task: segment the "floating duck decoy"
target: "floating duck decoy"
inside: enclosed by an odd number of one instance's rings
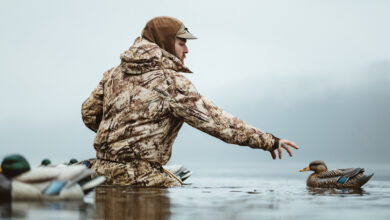
[[[100,176],[92,178],[94,172],[83,165],[73,165],[69,166],[65,165],[53,167],[41,167],[31,170],[27,160],[22,156],[17,154],[6,157],[1,164],[0,183],[0,196],[1,200],[38,200],[42,199],[65,200],[83,199],[85,195],[91,191],[97,186],[101,184],[105,181],[105,177]]]
[[[328,171],[325,163],[321,160],[317,160],[310,163],[310,165],[305,168],[300,170],[300,172],[309,171],[314,171],[314,173],[309,176],[307,180],[307,186],[311,187],[330,188],[359,188],[367,182],[373,175],[373,173],[369,175],[364,175],[364,168],[353,168],[330,170]]]

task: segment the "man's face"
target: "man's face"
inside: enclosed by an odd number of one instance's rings
[[[181,61],[184,62],[185,56],[185,54],[189,52],[187,47],[186,44],[186,39],[178,38],[176,38],[175,43],[175,50],[176,54]]]

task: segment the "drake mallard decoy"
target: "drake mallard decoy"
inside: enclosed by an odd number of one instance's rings
[[[359,188],[367,182],[373,175],[373,173],[369,175],[364,175],[364,168],[353,168],[330,170],[328,171],[325,163],[320,160],[311,162],[306,168],[300,170],[300,172],[309,171],[314,171],[314,173],[309,176],[307,180],[307,186],[311,187],[330,188]]]
[[[55,167],[41,167],[30,171],[30,166],[25,158],[20,155],[12,155],[5,158],[1,164],[0,183],[0,194],[1,200],[26,200],[49,199],[82,199],[84,195],[91,191],[97,186],[101,184],[105,181],[105,177],[98,177],[94,178],[91,176],[95,173],[83,165],[70,165],[72,166],[63,165]]]

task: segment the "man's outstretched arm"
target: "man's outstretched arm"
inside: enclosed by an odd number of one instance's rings
[[[279,155],[281,159],[282,149],[283,148],[292,156],[289,146],[298,149],[298,148],[293,142],[286,140],[281,140],[269,133],[266,133],[250,125],[236,117],[224,111],[206,98],[198,93],[196,89],[191,82],[182,75],[178,75],[176,78],[176,87],[173,95],[170,100],[170,104],[174,115],[177,117],[183,118],[185,122],[194,127],[220,139],[228,143],[262,149],[270,152],[273,159],[276,159],[276,150]]]

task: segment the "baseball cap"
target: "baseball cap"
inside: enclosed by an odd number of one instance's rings
[[[182,23],[176,35],[176,37],[186,39],[197,39],[197,37],[192,34],[187,30],[189,29],[185,27],[183,23]]]

